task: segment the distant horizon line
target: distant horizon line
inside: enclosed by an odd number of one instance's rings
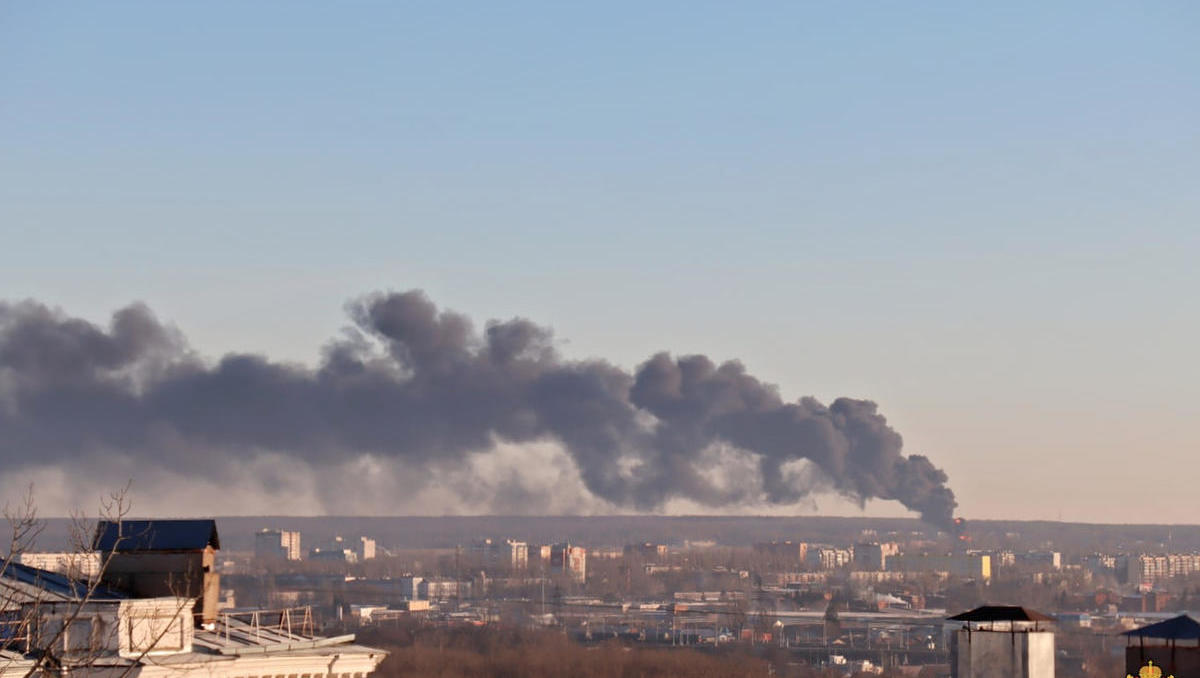
[[[503,519],[655,519],[678,520],[772,520],[777,521],[800,520],[845,520],[867,522],[914,523],[943,531],[936,526],[927,523],[916,517],[883,517],[828,515],[800,515],[792,516],[745,514],[617,514],[444,514],[438,515],[424,514],[372,515],[337,514],[320,515],[308,514],[250,514],[228,515],[199,514],[181,515],[126,515],[121,520],[147,520],[220,519],[253,520],[284,519],[325,520],[338,519],[375,520],[419,519],[432,520]],[[1200,527],[1200,523],[1087,522],[1046,519],[1027,519],[965,518],[969,525],[1007,523],[1152,528]],[[47,521],[72,521],[78,518],[70,516],[46,516],[39,519]],[[85,522],[106,519],[98,516],[85,518]]]

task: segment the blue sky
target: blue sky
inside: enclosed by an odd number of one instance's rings
[[[130,300],[144,300],[209,356],[242,349],[309,363],[344,322],[342,303],[368,290],[423,288],[439,303],[483,319],[521,315],[553,326],[571,357],[602,356],[629,367],[660,349],[738,359],[789,396],[875,398],[914,450],[947,468],[966,516],[1194,522],[1199,503],[1189,478],[1200,470],[1197,286],[1200,210],[1200,7],[1191,2],[1133,3],[810,3],[461,3],[117,3],[7,3],[0,7],[0,285],[5,299],[33,297],[96,321]],[[1174,498],[1160,505],[1135,501],[1149,491]],[[1014,504],[1014,485],[1029,492]]]

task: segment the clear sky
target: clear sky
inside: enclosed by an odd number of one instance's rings
[[[99,322],[130,300],[144,300],[209,357],[240,349],[308,363],[345,322],[343,302],[370,290],[422,288],[438,303],[482,319],[520,315],[553,326],[569,357],[604,357],[630,368],[658,349],[738,359],[789,397],[846,395],[876,400],[907,443],[946,469],[966,517],[1195,522],[1200,519],[1199,477],[1200,327],[1200,4],[1108,2],[1047,3],[596,3],[10,2],[0,5],[0,297],[37,299]]]

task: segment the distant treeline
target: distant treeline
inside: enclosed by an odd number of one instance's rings
[[[873,530],[883,539],[890,533],[935,535],[935,529],[915,519],[824,517],[692,516],[460,516],[438,517],[219,517],[217,521],[224,551],[252,551],[254,532],[263,527],[301,530],[305,547],[321,544],[335,535],[376,537],[380,546],[404,549],[465,547],[477,539],[510,537],[536,544],[569,540],[585,545],[619,546],[626,543],[650,541],[678,546],[687,541],[714,541],[720,545],[746,547],[758,542],[789,539],[799,541],[841,543],[855,541],[864,530]],[[1108,525],[1038,521],[1003,521],[981,520],[968,522],[968,533],[979,548],[1041,548],[1051,546],[1066,553],[1112,551],[1200,550],[1200,526],[1132,525]],[[39,550],[63,549],[68,542],[68,519],[50,519],[38,545]]]

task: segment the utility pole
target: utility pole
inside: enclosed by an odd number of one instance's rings
[[[455,609],[456,613],[460,609],[461,599],[460,589],[461,585],[460,563],[461,551],[461,544],[456,545],[455,560],[455,585],[454,589],[455,595]]]

